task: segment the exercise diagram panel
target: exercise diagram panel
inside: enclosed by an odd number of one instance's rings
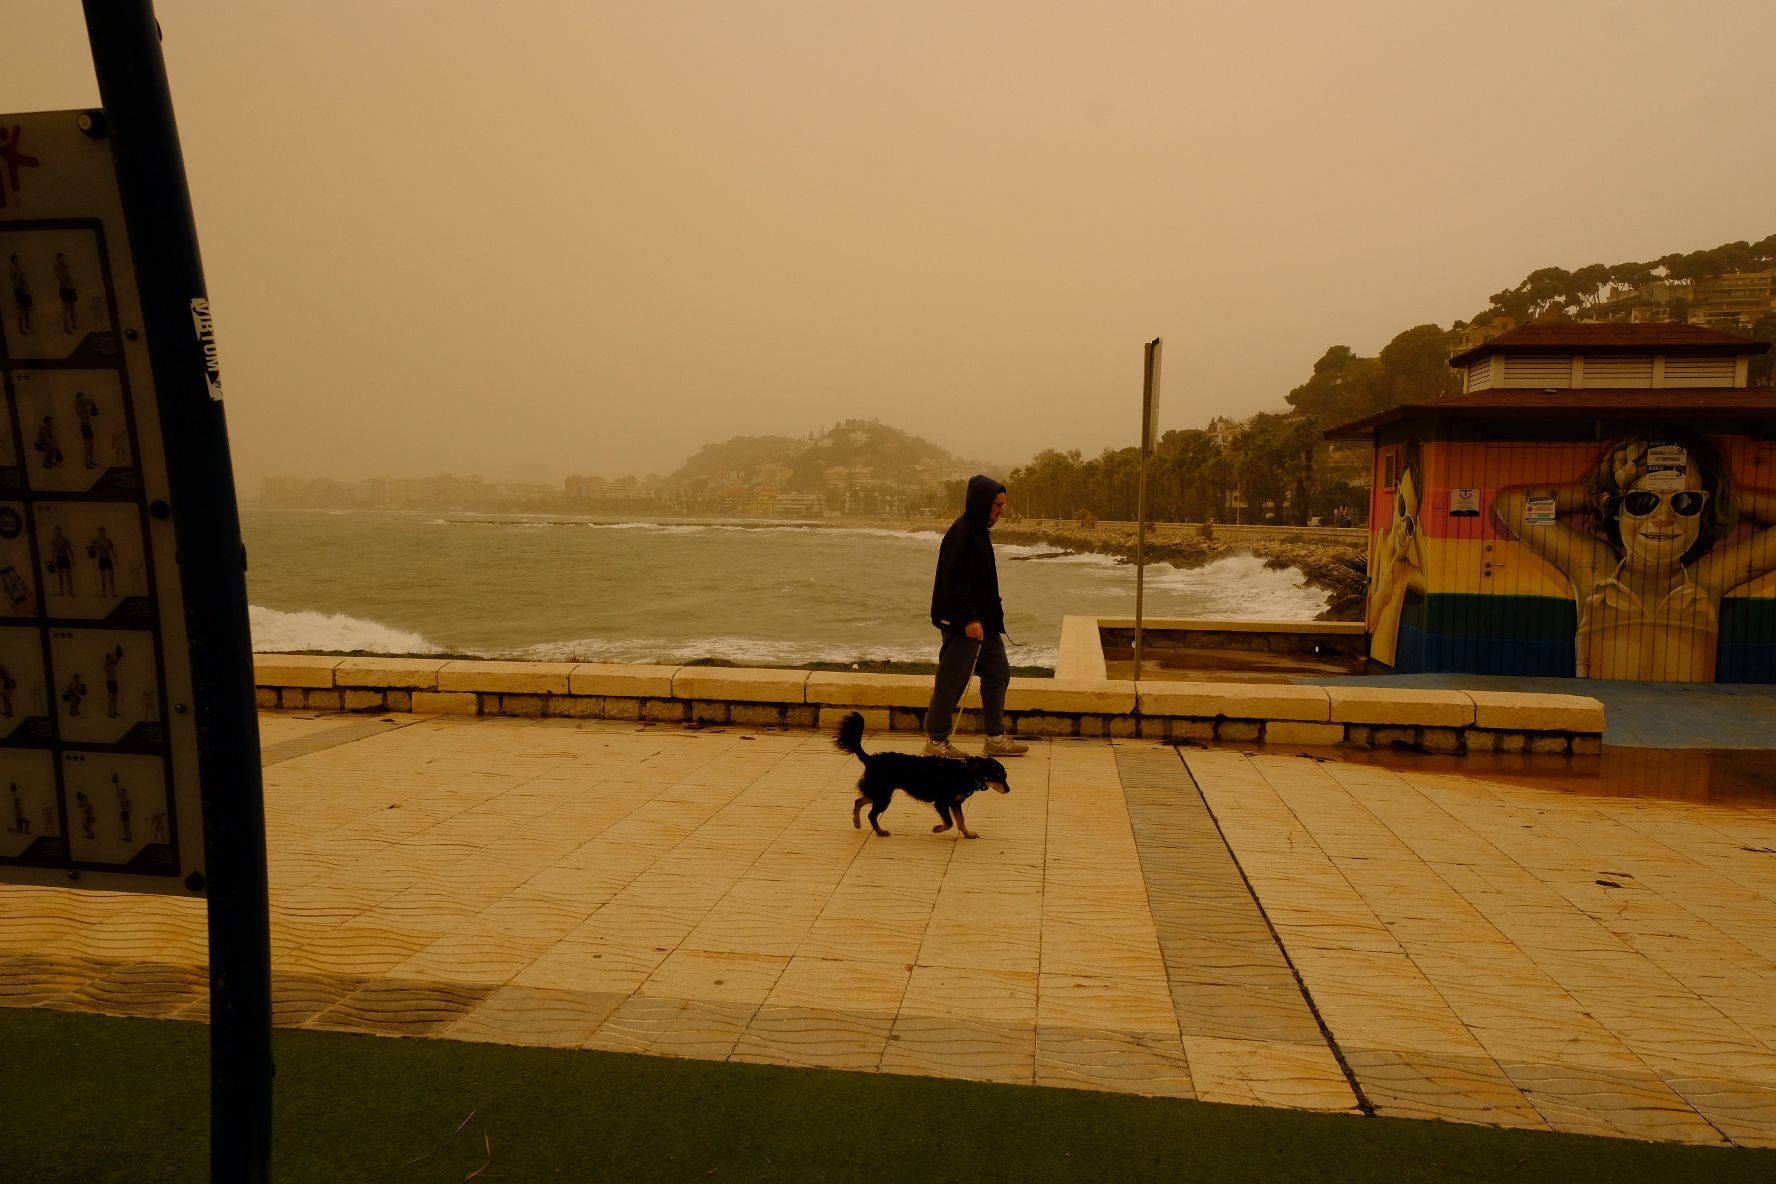
[[[202,834],[184,621],[159,420],[108,143],[84,132],[77,112],[0,116],[0,254],[6,273],[0,292],[0,372],[4,379],[5,417],[0,426],[0,817],[0,881],[201,895]]]

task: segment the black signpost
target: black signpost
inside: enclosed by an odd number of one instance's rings
[[[269,1180],[272,1076],[269,931],[264,816],[243,550],[207,294],[159,36],[150,0],[83,0],[102,106],[82,129],[111,141],[166,451],[168,500],[149,505],[150,516],[172,519],[189,645],[192,701],[170,707],[195,713],[207,883],[185,885],[207,895],[211,970],[211,1180],[254,1182]]]

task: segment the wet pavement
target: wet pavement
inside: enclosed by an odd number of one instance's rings
[[[1014,793],[973,802],[974,842],[931,833],[934,814],[902,797],[884,817],[890,840],[849,825],[857,763],[811,732],[499,718],[264,715],[276,1022],[288,1026],[925,1075],[1712,1143],[1776,1147],[1776,803],[1757,792],[1667,793],[1678,770],[1647,773],[1645,792],[1575,792],[1567,769],[1486,769],[1471,761],[1435,765],[1101,740],[1040,741],[1010,767]],[[195,901],[0,885],[0,1004],[201,1019],[205,1013],[205,912]],[[882,735],[866,744],[907,751],[918,741]]]

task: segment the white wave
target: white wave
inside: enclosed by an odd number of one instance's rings
[[[1308,584],[1302,572],[1295,567],[1270,568],[1264,559],[1248,554],[1228,555],[1198,568],[1174,568],[1167,565],[1149,566],[1146,575],[1147,587],[1157,593],[1192,600],[1191,616],[1263,620],[1310,620],[1328,605],[1331,594]]]
[[[249,609],[252,642],[255,652],[278,653],[311,650],[411,654],[437,653],[440,649],[419,635],[344,614],[306,611],[286,612],[251,605]]]
[[[936,644],[860,646],[849,650],[822,642],[802,642],[729,636],[685,639],[632,638],[616,639],[596,638],[544,643],[501,652],[496,657],[524,661],[579,661],[648,664],[678,664],[704,659],[719,659],[737,663],[793,667],[809,663],[935,662]],[[1030,645],[1019,648],[1007,647],[1013,664],[1054,667],[1059,655],[1055,646]]]

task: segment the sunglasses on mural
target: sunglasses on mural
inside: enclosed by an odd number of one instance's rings
[[[1620,504],[1623,511],[1631,517],[1646,517],[1655,512],[1662,503],[1668,503],[1674,514],[1683,517],[1694,517],[1703,510],[1709,495],[1704,491],[1685,490],[1665,493],[1641,490],[1623,494]]]

